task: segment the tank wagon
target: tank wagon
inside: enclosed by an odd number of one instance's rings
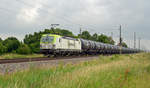
[[[68,37],[52,34],[46,34],[42,35],[40,43],[40,53],[50,56],[48,55],[67,55],[78,54],[76,55],[85,54],[118,54],[120,53],[120,49],[123,54],[135,53],[142,52],[139,50],[130,48],[126,48],[124,47],[120,48],[119,46],[107,44],[99,42],[91,41],[92,40],[87,40],[79,38],[74,38]]]

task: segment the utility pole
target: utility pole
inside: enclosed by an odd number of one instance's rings
[[[54,34],[56,34],[54,30],[55,27],[60,25],[58,24],[51,24],[51,28]]]
[[[134,50],[136,47],[136,32],[134,32]]]
[[[80,27],[80,38],[82,34],[82,29]]]
[[[120,33],[120,38],[119,39],[120,43],[119,41],[121,47],[122,45],[122,36],[121,31],[122,33],[122,29],[121,24],[119,29]]]
[[[139,51],[140,49],[141,43],[140,45],[141,38],[139,36]]]
[[[120,50],[120,54],[122,54],[122,34],[121,36],[122,29],[121,24],[119,29],[120,33],[120,38],[119,39],[120,43],[119,41]]]

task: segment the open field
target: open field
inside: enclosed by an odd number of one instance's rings
[[[14,54],[3,54],[5,55],[1,55],[0,58],[1,59],[13,59],[26,58],[34,58],[45,57],[41,54],[34,54],[28,55]]]
[[[0,88],[150,88],[150,60],[150,54],[146,54],[142,53],[143,54],[125,55],[115,55],[107,57],[108,56],[100,56],[99,59],[83,62],[76,64],[69,64],[65,65],[61,62],[60,65],[56,67],[44,67],[38,68],[32,67],[29,69],[24,71],[11,74],[1,75],[0,78]]]

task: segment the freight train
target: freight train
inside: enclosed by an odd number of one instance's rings
[[[107,44],[99,42],[88,40],[87,40],[80,38],[74,38],[62,36],[54,34],[46,34],[42,35],[40,43],[40,53],[41,53],[48,56],[53,55],[55,56],[60,55],[73,55],[90,54],[117,54],[121,53],[124,54],[137,53],[141,52],[141,50],[129,48],[121,47],[115,45]]]

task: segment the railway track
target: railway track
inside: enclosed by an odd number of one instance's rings
[[[75,58],[73,59],[77,58],[86,57],[99,56],[97,55],[91,55],[89,56],[66,56],[68,57],[64,56],[63,57],[61,56],[57,57],[45,58],[27,58],[13,59],[0,59],[0,64],[5,64],[12,63],[16,63],[29,62],[39,61],[43,61],[56,60],[69,59]]]
[[[37,68],[46,67],[55,67],[60,65],[62,64],[66,65],[64,64],[76,64],[83,61],[88,61],[96,59],[98,59],[99,56],[98,55],[95,55],[91,56],[73,56],[63,57],[47,58],[36,58],[28,59],[30,58],[26,59],[6,59],[0,60],[0,74],[6,74],[25,70],[25,69],[29,69],[33,67]]]

